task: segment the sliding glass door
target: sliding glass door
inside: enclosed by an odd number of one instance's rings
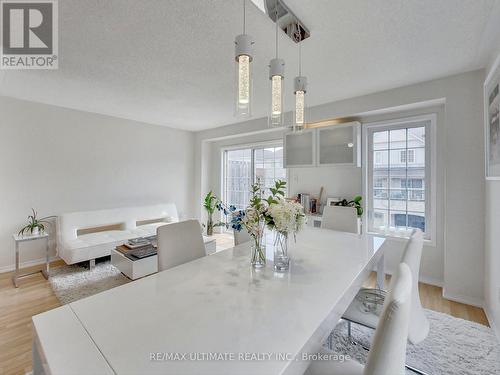
[[[243,209],[248,205],[250,197],[250,190],[253,179],[252,149],[248,148],[246,149],[228,150],[224,152],[224,179],[223,196],[224,202],[228,205],[234,205],[238,209]]]
[[[273,186],[276,180],[286,180],[286,171],[283,167],[283,146],[279,146],[263,147],[254,149],[254,172],[253,176],[254,182],[258,181],[265,190],[265,195],[270,194],[269,188]]]
[[[258,145],[235,149],[228,149],[222,152],[223,175],[222,198],[227,205],[234,205],[238,209],[243,209],[249,204],[251,185],[258,181],[265,190],[265,194],[269,194],[269,188],[273,185],[275,180],[281,179],[286,181],[286,171],[283,167],[283,147],[281,143],[274,144]]]

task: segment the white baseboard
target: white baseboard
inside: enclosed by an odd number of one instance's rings
[[[443,287],[444,285],[443,281],[439,279],[433,277],[429,277],[424,275],[419,275],[419,282],[426,284],[432,285],[434,286]],[[391,275],[393,274],[393,270],[388,270],[386,267],[385,272],[386,274]],[[375,269],[376,271],[376,266]]]
[[[20,264],[20,268],[24,268],[42,264],[46,263],[45,262],[45,257],[33,260],[22,262]],[[15,270],[15,264],[14,264],[6,266],[0,267],[0,273],[10,272]],[[53,257],[49,257],[49,260],[50,262],[61,259],[57,256],[51,256]]]
[[[500,325],[500,322],[495,322],[494,315],[490,310],[486,303],[483,308],[491,328],[494,332],[498,339],[500,340],[500,326],[496,324],[499,323]]]
[[[443,280],[438,279],[433,277],[428,277],[424,275],[420,275],[419,280],[419,282],[431,285],[436,286],[443,288],[444,284]]]
[[[457,302],[477,307],[484,308],[484,301],[481,299],[476,298],[464,295],[446,292],[446,288],[443,288],[443,297],[446,299]]]

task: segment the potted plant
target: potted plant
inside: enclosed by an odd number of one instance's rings
[[[352,207],[356,209],[358,217],[361,217],[363,213],[363,209],[361,205],[362,197],[360,196],[356,196],[350,201],[344,199],[338,202],[334,203],[335,206],[339,206]]]
[[[208,236],[212,236],[213,234],[214,223],[213,222],[213,214],[215,211],[219,202],[219,200],[211,190],[206,196],[204,200],[203,206],[207,212],[207,216],[206,231]]]
[[[37,213],[32,207],[32,214],[28,216],[28,224],[19,231],[18,235],[22,236],[26,233],[33,235],[43,234],[45,231],[45,225],[49,224],[51,223],[47,220],[56,216],[49,216],[41,218],[37,218]]]

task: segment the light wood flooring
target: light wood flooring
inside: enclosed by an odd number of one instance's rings
[[[53,292],[48,281],[40,274],[34,275],[20,280],[18,289],[14,288],[11,281],[12,272],[0,274],[0,374],[4,375],[17,374],[24,374],[31,370],[31,347],[32,331],[31,320],[32,316],[59,306],[59,302]],[[482,309],[450,301],[442,298],[442,288],[420,283],[419,287],[422,303],[425,308],[449,314],[453,316],[487,325],[488,321]],[[217,250],[234,246],[231,234],[214,234],[217,240]],[[375,276],[373,273],[366,284],[371,286],[375,285]],[[62,261],[53,262],[52,267],[61,266]]]

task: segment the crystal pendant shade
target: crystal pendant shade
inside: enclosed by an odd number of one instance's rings
[[[252,37],[246,34],[241,34],[236,37],[235,42],[236,81],[235,96],[235,115],[238,117],[247,117],[251,116],[252,88],[252,50],[253,42]]]
[[[295,98],[295,106],[293,120],[293,131],[300,131],[304,128],[305,122],[305,115],[306,103],[305,99],[307,83],[307,77],[299,76],[295,78],[295,86],[294,90]]]
[[[236,91],[236,100],[235,115],[238,117],[249,117],[251,114],[251,87],[252,83],[251,76],[251,58],[247,55],[241,55],[237,57],[236,70],[237,77],[236,80],[237,84]]]
[[[270,61],[270,72],[269,76],[271,84],[271,104],[269,120],[269,127],[279,127],[283,126],[283,105],[284,83],[284,68],[285,64],[283,60],[278,58],[276,58]]]

